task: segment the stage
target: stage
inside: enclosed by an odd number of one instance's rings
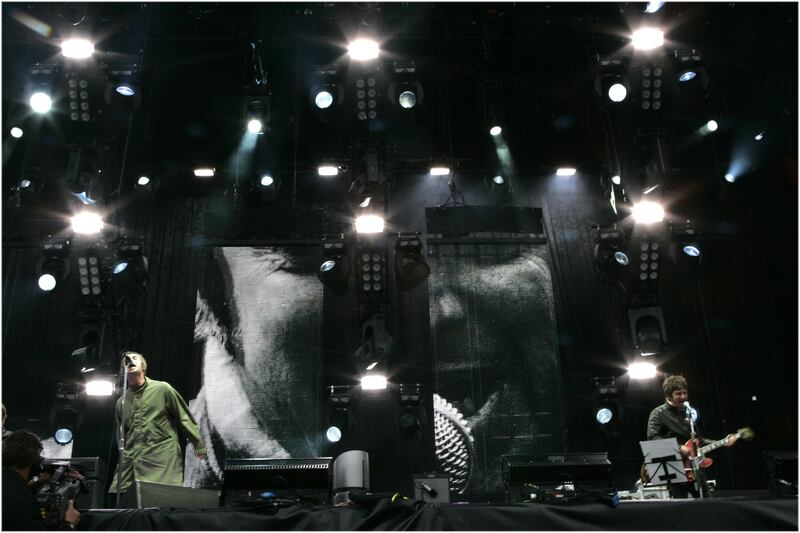
[[[555,505],[537,503],[523,504],[496,504],[476,503],[430,504],[420,501],[400,500],[393,503],[386,500],[356,507],[342,507],[298,505],[280,508],[266,506],[256,509],[220,509],[152,508],[136,510],[92,510],[83,512],[79,529],[96,530],[328,530],[336,531],[355,530],[798,530],[798,498],[767,498],[739,496],[700,500],[625,501],[615,508],[602,503],[582,503]]]

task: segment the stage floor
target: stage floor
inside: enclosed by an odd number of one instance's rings
[[[419,501],[401,500],[393,503],[387,500],[347,507],[296,505],[285,507],[264,506],[248,509],[218,509],[152,508],[136,510],[89,510],[83,512],[79,529],[94,530],[137,530],[141,531],[204,530],[315,530],[341,531],[364,530],[728,530],[798,530],[798,498],[759,498],[738,496],[699,500],[624,501],[616,508],[600,503],[575,503],[559,505],[537,503],[513,504],[470,503],[466,504],[430,504]]]

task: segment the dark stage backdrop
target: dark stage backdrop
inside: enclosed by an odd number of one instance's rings
[[[192,453],[187,453],[185,485],[190,486],[211,486],[219,484],[224,459],[259,457],[282,458],[320,456],[319,406],[322,392],[320,351],[323,285],[315,278],[319,253],[317,246],[276,247],[210,247],[204,278],[198,293],[195,327],[196,350],[202,359],[202,387],[189,406],[200,425],[205,442],[211,445],[208,462],[199,463]]]
[[[556,327],[551,278],[546,245],[520,244],[433,244],[429,241],[431,274],[430,281],[430,309],[435,391],[450,408],[462,427],[471,432],[472,440],[466,447],[469,458],[465,492],[474,493],[502,492],[501,455],[506,454],[525,454],[548,453],[564,449],[560,397],[560,367],[557,354]]]

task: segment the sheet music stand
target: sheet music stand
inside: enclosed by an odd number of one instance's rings
[[[674,484],[683,484],[689,482],[680,452],[680,446],[676,438],[645,441],[640,441],[640,445],[644,458],[644,463],[649,480],[647,486],[659,486],[666,485],[670,492]]]

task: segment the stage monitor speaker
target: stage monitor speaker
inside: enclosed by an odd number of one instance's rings
[[[605,452],[595,453],[571,453],[540,455],[502,455],[502,470],[503,480],[507,488],[528,484],[547,487],[569,484],[584,488],[605,488],[612,487],[611,464]]]
[[[216,490],[183,487],[136,480],[133,487],[129,488],[120,501],[120,508],[134,508],[138,509],[155,507],[160,508],[171,507],[194,508],[198,509],[219,507],[220,499],[220,491]]]
[[[444,473],[437,473],[433,473],[417,474],[413,474],[414,492],[415,499],[431,503],[449,503],[450,499],[449,474]]]

